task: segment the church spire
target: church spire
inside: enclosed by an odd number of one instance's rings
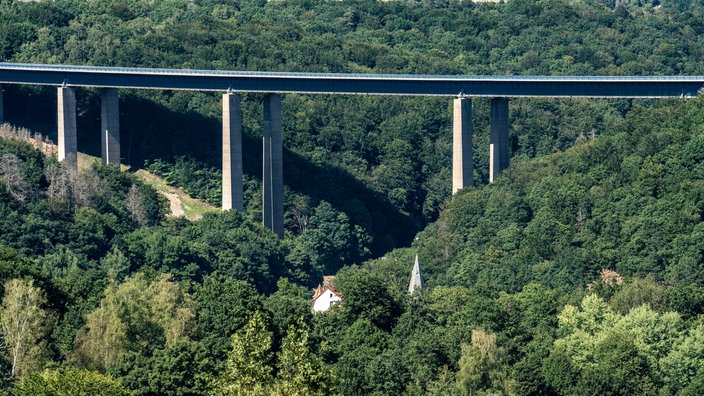
[[[416,290],[421,291],[424,287],[424,281],[422,277],[420,268],[419,263],[418,256],[416,253],[414,266],[412,272],[410,281],[408,289],[409,294],[413,294]]]

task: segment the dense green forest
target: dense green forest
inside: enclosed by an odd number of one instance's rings
[[[489,101],[473,99],[476,186],[450,197],[451,111],[449,98],[285,95],[284,112],[286,235],[281,240],[260,225],[261,95],[244,94],[246,211],[209,214],[196,221],[167,217],[165,199],[131,172],[95,163],[74,175],[18,137],[32,135],[20,126],[55,138],[55,91],[51,88],[3,85],[6,125],[0,127],[0,276],[4,289],[0,310],[2,393],[24,395],[91,394],[116,395],[324,395],[547,395],[632,394],[699,395],[704,387],[704,100],[510,100],[512,166],[488,185]],[[452,0],[394,1],[170,1],[28,2],[0,0],[0,60],[14,62],[240,70],[437,74],[704,75],[704,4],[684,1],[526,1],[478,4]],[[135,169],[146,168],[214,205],[220,201],[220,94],[121,90],[120,95],[123,162]],[[98,91],[79,89],[79,151],[99,153],[100,128]],[[344,303],[325,313],[311,313],[311,288],[333,273]],[[414,255],[418,253],[427,288],[413,296],[406,295]]]

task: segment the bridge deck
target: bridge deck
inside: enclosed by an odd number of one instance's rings
[[[624,76],[469,76],[304,73],[190,70],[26,64],[9,63],[0,63],[0,83],[90,87],[219,91],[324,94],[356,94],[434,96],[501,97],[581,97],[604,98],[638,98],[693,97],[701,93],[704,88],[704,76],[664,76],[646,77]]]

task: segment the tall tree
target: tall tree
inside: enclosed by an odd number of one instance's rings
[[[472,344],[462,344],[462,349],[458,372],[456,376],[458,393],[464,395],[474,395],[480,390],[487,390],[498,391],[502,394],[512,394],[512,385],[508,378],[507,372],[504,363],[505,351],[496,345],[496,335],[476,328],[472,333]]]
[[[320,358],[313,354],[309,347],[308,342],[309,335],[305,323],[299,321],[296,327],[290,326],[283,341],[277,365],[279,370],[278,375],[277,392],[282,395],[299,396],[311,395],[316,396],[323,396],[333,393],[336,380],[333,371],[322,362]]]
[[[103,370],[107,370],[121,356],[127,351],[142,352],[160,345],[171,345],[187,336],[195,330],[195,316],[190,306],[190,297],[182,292],[179,285],[170,281],[169,275],[163,275],[149,283],[142,273],[138,273],[121,284],[113,284],[107,288],[98,308],[87,316],[87,332],[77,335],[77,350],[79,359],[88,367]]]
[[[44,337],[48,329],[47,323],[48,313],[41,307],[46,301],[42,291],[33,285],[33,280],[13,279],[4,284],[5,294],[2,301],[2,310],[0,314],[0,320],[3,332],[3,339],[6,345],[11,365],[11,377],[24,378],[40,366],[46,343]]]
[[[142,226],[146,225],[148,220],[145,206],[141,195],[139,189],[135,183],[130,188],[125,201],[125,205],[132,218],[138,225]]]
[[[264,320],[260,312],[256,311],[244,328],[231,336],[232,347],[227,357],[226,368],[219,378],[217,378],[211,386],[213,395],[270,395],[273,380],[271,363],[272,333],[267,330]]]
[[[4,182],[5,187],[9,194],[19,202],[23,203],[27,200],[29,187],[24,174],[21,168],[19,158],[16,154],[6,153],[0,159],[0,181]]]

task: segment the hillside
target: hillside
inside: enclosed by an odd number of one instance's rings
[[[63,199],[54,164],[25,144],[2,140],[2,277],[34,280],[21,285],[7,282],[3,306],[11,307],[7,292],[21,286],[47,297],[38,306],[54,319],[37,328],[37,334],[51,334],[48,354],[21,359],[35,363],[67,357],[63,364],[105,372],[139,394],[160,393],[175,389],[201,395],[209,382],[201,375],[222,371],[229,348],[254,343],[248,326],[270,328],[269,336],[285,344],[263,348],[284,360],[289,337],[303,337],[312,368],[325,362],[333,369],[316,387],[336,386],[341,394],[455,394],[464,388],[512,394],[580,394],[596,386],[606,391],[698,393],[704,354],[697,346],[704,307],[701,260],[703,250],[704,192],[702,161],[704,157],[703,100],[665,101],[632,111],[623,121],[564,152],[513,165],[496,183],[462,191],[417,238],[412,249],[401,249],[361,267],[348,267],[339,273],[335,284],[345,298],[342,308],[312,316],[307,291],[282,278],[300,277],[291,246],[235,213],[207,215],[197,222],[163,221],[163,200],[158,212],[142,211],[157,202],[156,193],[128,174],[96,165],[84,170]],[[427,287],[416,299],[404,297],[414,252],[419,252]],[[285,387],[289,378],[279,370],[276,378],[255,380],[263,387]],[[95,361],[90,348],[115,348],[108,360]],[[124,340],[102,338],[100,330],[125,328]],[[155,316],[166,301],[182,319]],[[24,180],[10,179],[13,156],[18,159]],[[171,370],[188,370],[188,382],[167,378]],[[40,377],[17,385],[31,394]],[[163,368],[171,355],[179,356],[177,366]],[[68,371],[47,371],[45,375],[86,375]],[[249,362],[267,367],[266,359]],[[124,308],[110,311],[115,302]]]
[[[470,2],[377,2],[373,1],[241,3],[237,2],[171,2],[155,4],[134,0],[76,4],[68,1],[32,3],[5,2],[0,8],[1,60],[20,62],[243,70],[467,74],[704,75],[700,60],[704,50],[704,18],[701,7],[692,5],[680,12],[676,3],[611,10],[608,5],[589,1],[547,3],[521,0],[500,4],[474,4]],[[289,95],[284,97],[285,182],[289,188],[286,200],[288,214],[308,212],[323,200],[331,204],[372,239],[363,247],[378,257],[394,247],[407,246],[416,232],[435,219],[450,192],[451,116],[447,99],[413,98],[340,97]],[[180,158],[203,171],[193,179],[176,179],[191,195],[219,204],[219,96],[207,93],[136,91],[121,91],[125,160],[134,170],[157,161],[178,168]],[[511,103],[512,156],[532,158],[569,148],[581,136],[588,136],[621,118],[632,107],[630,101],[520,100]],[[52,89],[5,86],[8,121],[51,135],[55,121]],[[261,96],[245,95],[245,171],[250,178],[247,207],[251,219],[259,212],[257,194],[260,169]],[[488,100],[479,99],[474,102],[475,180],[488,181]],[[95,91],[79,90],[79,130],[96,130],[99,113]],[[79,137],[80,150],[97,155],[98,135],[83,133]],[[357,262],[370,256],[351,252],[345,255]],[[295,236],[301,231],[291,220],[287,228]]]
[[[307,394],[320,395],[547,395],[630,394],[694,395],[704,393],[704,181],[704,100],[510,100],[512,166],[492,184],[487,184],[489,100],[473,99],[476,185],[450,198],[451,116],[449,99],[285,95],[284,100],[286,235],[281,241],[260,223],[261,95],[244,95],[246,212],[210,212],[195,220],[168,217],[168,204],[153,185],[131,173],[93,163],[74,175],[27,143],[0,137],[0,280],[4,284],[0,321],[5,348],[0,356],[0,394],[35,395],[58,389],[105,395]],[[24,62],[246,70],[472,74],[704,75],[704,13],[700,4],[626,2],[612,10],[607,3],[511,0],[505,4],[440,1],[409,2],[343,1],[182,1],[25,2],[0,1],[0,60]],[[141,174],[146,169],[210,204],[219,204],[219,97],[214,93],[120,91],[125,164]],[[7,121],[52,136],[55,119],[52,88],[3,86]],[[325,313],[311,313],[312,288],[330,274],[344,302]],[[79,131],[99,130],[97,91],[79,90]],[[410,298],[407,292],[414,255],[418,254],[427,288]],[[99,134],[80,134],[79,151],[96,154]]]
[[[565,151],[515,165],[493,185],[468,190],[455,197],[436,222],[425,230],[415,243],[430,268],[437,268],[437,272],[430,272],[438,284],[473,284],[477,282],[496,291],[515,292],[531,281],[551,286],[584,287],[589,279],[603,268],[610,268],[629,278],[652,276],[670,286],[700,284],[701,249],[700,230],[704,217],[702,152],[702,134],[704,122],[701,100],[689,101],[662,101],[633,109],[623,121],[611,126],[594,139],[586,138]]]
[[[704,100],[662,101],[645,108],[636,108],[622,121],[605,130],[595,139],[585,139],[566,151],[514,165],[495,184],[462,190],[448,205],[437,220],[416,237],[412,249],[394,252],[383,259],[369,262],[358,272],[373,274],[380,279],[398,279],[393,287],[398,293],[405,289],[414,251],[419,254],[429,291],[419,300],[411,302],[393,324],[384,356],[405,359],[393,369],[406,374],[408,383],[423,381],[419,373],[442,372],[426,388],[430,394],[461,394],[466,391],[506,394],[651,394],[698,394],[703,389],[701,365],[704,353],[693,344],[702,336],[704,227]],[[347,353],[362,353],[364,346],[352,352],[344,350],[339,362],[346,362]],[[449,364],[450,372],[439,371],[443,364]]]

